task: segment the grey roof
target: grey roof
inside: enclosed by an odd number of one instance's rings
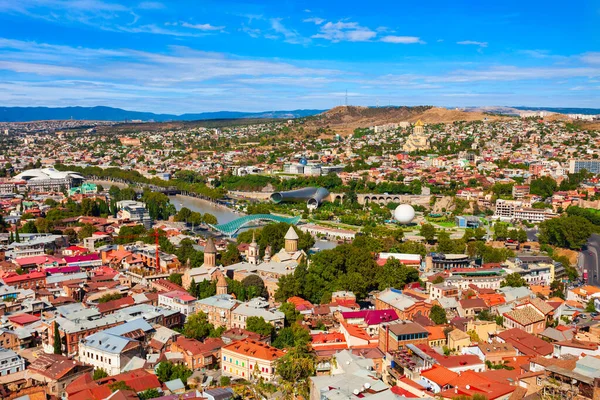
[[[90,319],[102,316],[100,313],[95,307],[84,307],[82,303],[71,303],[56,308],[57,313],[67,319],[72,320]]]
[[[0,360],[4,360],[16,357],[19,358],[21,358],[17,353],[12,350],[1,348],[0,349]]]
[[[586,356],[580,359],[576,363],[576,367],[573,371],[582,375],[594,378],[600,378],[600,359],[595,357],[586,355]]]
[[[378,295],[378,299],[398,309],[403,310],[415,304],[416,302],[414,299],[405,295],[401,291],[394,289],[386,289]]]
[[[519,299],[527,297],[531,297],[533,294],[528,287],[519,287],[515,288],[511,287],[503,287],[498,290],[503,293],[506,299],[506,303]]]
[[[132,342],[138,342],[134,340],[124,337],[106,333],[105,331],[101,331],[87,337],[82,340],[82,345],[104,352],[114,354],[118,354],[122,352],[126,346]]]
[[[540,333],[540,336],[549,338],[553,340],[558,341],[570,340],[573,336],[573,330],[561,331],[551,327],[547,327],[544,331]]]
[[[222,294],[220,295],[215,295],[204,299],[198,300],[198,305],[203,305],[226,309],[233,309],[237,305],[241,303],[228,294]]]
[[[282,320],[285,318],[285,314],[280,311],[271,311],[264,308],[261,304],[257,302],[253,302],[254,299],[249,302],[241,304],[237,307],[233,313],[237,315],[242,315],[248,317],[261,317],[268,322]]]
[[[139,318],[132,320],[120,325],[104,330],[104,332],[116,335],[123,335],[134,331],[140,329],[145,332],[151,332],[154,328],[147,322],[142,318]]]
[[[60,273],[47,276],[46,279],[46,283],[47,285],[51,285],[62,282],[71,280],[75,280],[79,279],[86,280],[88,279],[88,276],[86,272],[78,272],[80,273],[68,274],[64,274]]]
[[[167,388],[171,391],[184,390],[185,386],[179,377],[176,379],[172,380],[164,383]]]
[[[216,400],[227,400],[233,397],[234,393],[232,388],[228,387],[224,388],[216,388],[205,390],[204,393],[209,395],[211,396]]]
[[[146,360],[136,356],[134,356],[123,368],[122,372],[126,372],[138,369],[143,368],[146,362]]]

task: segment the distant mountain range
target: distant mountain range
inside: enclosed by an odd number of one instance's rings
[[[548,107],[535,107],[517,106],[512,107],[519,110],[536,111],[546,111],[564,114],[577,114],[596,115],[600,115],[600,109],[596,108],[570,108]]]
[[[223,119],[243,119],[247,118],[262,119],[289,119],[305,117],[322,113],[328,110],[312,109],[281,111],[247,112],[224,111],[180,114],[158,114],[149,112],[131,111],[111,107],[97,106],[95,107],[64,107],[60,108],[44,107],[0,107],[0,122],[21,122],[47,120],[67,120],[71,119],[78,120],[113,121],[117,122],[128,121],[158,122],[179,121],[193,121]],[[559,108],[551,107],[501,106],[489,107],[463,107],[462,110],[467,111],[494,112],[502,114],[518,114],[518,110],[546,111],[564,114],[587,114],[600,115],[600,109],[584,108]],[[364,109],[371,109],[387,113],[404,107],[361,107]],[[360,107],[349,107],[358,110]]]
[[[303,110],[252,112],[223,111],[183,114],[179,115],[169,114],[158,114],[147,112],[130,111],[111,107],[99,106],[95,107],[63,107],[59,108],[43,107],[0,107],[0,122],[21,122],[47,120],[67,120],[71,119],[79,120],[114,121],[128,121],[135,120],[160,122],[171,121],[189,121],[219,119],[232,119],[253,118],[276,119],[299,118],[318,114],[326,110]]]

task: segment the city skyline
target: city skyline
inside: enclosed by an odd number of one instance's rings
[[[482,4],[432,2],[406,5],[383,1],[373,8],[357,2],[300,2],[260,4],[248,1],[220,3],[115,2],[95,0],[62,1],[58,0],[0,2],[0,106],[107,106],[161,113],[181,113],[225,110],[254,111],[332,107],[345,103],[346,90],[350,105],[409,105],[428,104],[442,106],[518,105],[554,107],[595,107],[600,99],[599,6],[589,2],[566,9],[545,2]]]

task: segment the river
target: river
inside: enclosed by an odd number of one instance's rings
[[[169,196],[170,202],[175,206],[176,210],[180,210],[182,207],[186,207],[192,211],[199,212],[203,214],[208,213],[213,215],[216,217],[219,224],[227,223],[235,219],[240,218],[243,214],[236,213],[224,206],[214,204],[212,202],[197,198],[180,195],[175,195],[173,196]]]

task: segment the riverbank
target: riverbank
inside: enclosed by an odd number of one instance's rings
[[[169,196],[170,201],[175,207],[179,211],[182,207],[186,207],[192,211],[199,212],[203,214],[208,213],[213,215],[216,217],[219,224],[230,222],[245,215],[244,213],[238,212],[224,205],[192,196],[178,194],[176,195]]]
[[[92,183],[97,185],[101,185],[107,190],[113,185],[118,187],[122,189],[129,187],[129,185],[121,182],[117,182],[101,180],[90,180],[86,182]]]

